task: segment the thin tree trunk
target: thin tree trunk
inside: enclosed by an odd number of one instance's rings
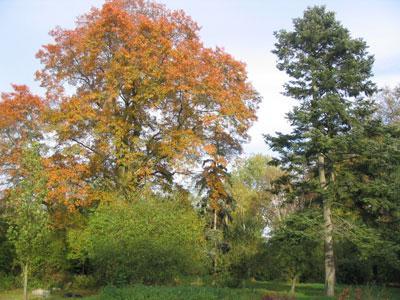
[[[217,252],[218,254],[217,246],[217,242],[215,237],[214,236],[215,241],[214,244],[214,248],[215,254],[213,260],[213,269],[215,275],[217,271]],[[213,224],[214,234],[216,234],[217,226],[217,212],[215,208],[214,210],[214,217]]]
[[[333,227],[331,211],[331,204],[329,200],[325,196],[323,199],[324,232],[324,245],[325,267],[325,290],[327,296],[334,296],[335,280],[335,264],[334,260],[333,237]],[[318,157],[318,163],[319,179],[321,188],[325,190],[327,189],[327,184],[325,172],[325,162],[324,157],[321,153]]]
[[[295,293],[295,289],[296,283],[298,279],[298,274],[296,274],[292,279],[291,287],[290,291],[291,292],[289,293],[294,295]]]
[[[23,266],[23,294],[24,300],[28,300],[28,265],[26,262]]]
[[[213,225],[213,229],[216,230],[217,228],[217,212],[215,208],[214,210],[214,216]]]

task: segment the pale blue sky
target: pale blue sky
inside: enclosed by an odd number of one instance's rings
[[[376,62],[374,68],[375,80],[379,86],[393,86],[400,82],[400,1],[396,0],[323,1],[303,0],[174,0],[158,1],[173,9],[180,8],[187,12],[202,28],[200,34],[206,46],[220,46],[237,58],[247,64],[249,77],[255,87],[264,98],[258,114],[259,120],[251,130],[252,142],[244,147],[247,153],[264,153],[268,151],[262,139],[262,133],[273,133],[277,131],[286,131],[290,128],[283,116],[290,109],[294,102],[281,95],[282,85],[287,78],[275,68],[275,58],[271,53],[274,41],[273,31],[283,28],[291,29],[291,19],[301,16],[305,7],[317,4],[325,4],[327,8],[336,12],[338,18],[350,30],[354,37],[363,37],[370,47],[370,52],[375,55]],[[42,93],[37,83],[33,79],[33,73],[41,67],[34,56],[42,45],[51,41],[47,32],[58,25],[67,28],[73,27],[76,16],[86,13],[91,6],[101,6],[103,0],[0,0],[0,91],[10,91],[10,83],[28,84],[35,93]]]

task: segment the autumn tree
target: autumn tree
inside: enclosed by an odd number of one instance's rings
[[[21,85],[12,85],[14,91],[1,94],[0,109],[1,113],[0,118],[0,186],[1,197],[5,198],[12,188],[16,186],[24,177],[28,171],[24,169],[22,153],[24,148],[37,143],[42,145],[40,154],[43,159],[42,163],[48,176],[46,187],[50,191],[46,195],[46,203],[53,218],[58,220],[60,227],[64,223],[67,212],[86,205],[87,199],[90,192],[89,186],[85,180],[88,176],[87,165],[81,162],[73,160],[67,155],[59,152],[56,147],[51,147],[52,141],[52,124],[46,117],[51,113],[47,102],[39,96],[32,94],[27,86]]]
[[[22,156],[23,148],[34,143],[39,142],[43,140],[42,120],[42,114],[45,108],[43,100],[30,92],[27,86],[21,85],[13,85],[13,91],[9,93],[4,93],[1,95],[0,108],[0,177],[0,190],[4,191],[14,186],[19,182],[22,177]]]
[[[317,6],[306,9],[302,18],[293,19],[294,31],[281,30],[275,33],[277,40],[274,52],[278,57],[277,67],[288,74],[292,79],[284,85],[286,95],[294,98],[300,102],[287,117],[293,129],[289,134],[278,133],[276,137],[267,136],[267,141],[272,149],[280,153],[280,164],[291,176],[291,180],[298,187],[315,193],[315,200],[319,200],[322,206],[324,219],[325,271],[326,295],[334,296],[335,274],[332,210],[332,204],[338,200],[335,191],[335,180],[338,170],[337,162],[345,158],[347,151],[345,137],[349,135],[356,124],[360,124],[374,112],[370,103],[362,98],[371,95],[376,89],[370,79],[372,75],[371,70],[374,59],[367,52],[367,44],[361,39],[352,38],[348,30],[335,19],[335,14]]]
[[[105,3],[101,9],[94,8],[87,14],[79,18],[74,29],[69,30],[57,28],[51,32],[54,42],[44,46],[37,55],[44,67],[36,75],[47,92],[47,98],[54,108],[51,119],[54,124],[58,142],[65,154],[68,150],[70,159],[76,163],[85,163],[89,172],[87,179],[103,190],[117,190],[128,199],[133,197],[135,191],[148,184],[167,189],[172,186],[177,175],[184,176],[190,175],[201,166],[226,165],[226,158],[241,152],[240,143],[248,139],[247,130],[256,117],[255,111],[260,98],[248,81],[244,64],[236,60],[219,48],[213,49],[203,46],[198,36],[199,26],[181,11],[172,11],[156,3],[138,0],[113,0]],[[207,177],[213,172],[206,172]]]

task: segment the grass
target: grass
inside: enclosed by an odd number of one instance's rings
[[[354,300],[355,298],[356,289],[361,289],[362,293],[362,300],[395,300],[400,299],[400,288],[386,288],[381,286],[369,285],[358,286],[340,285],[341,284],[336,285],[335,291],[336,297],[328,297],[324,295],[324,284],[318,283],[304,283],[296,285],[296,299],[311,299],[320,300],[336,299],[340,296],[344,289],[349,289],[349,296],[346,300]],[[286,292],[290,290],[290,285],[282,282],[267,282],[255,281],[253,282],[247,282],[245,286],[255,288],[261,288],[269,291]]]
[[[290,288],[289,284],[278,282],[272,282],[250,281],[245,283],[245,287],[236,289],[230,288],[222,288],[203,286],[150,286],[138,285],[122,288],[106,287],[98,294],[81,298],[88,300],[128,300],[133,299],[137,300],[148,299],[179,300],[207,300],[222,299],[253,300],[262,299],[266,294],[286,295]],[[350,293],[348,300],[355,300],[355,288],[362,288],[362,300],[391,300],[400,299],[400,289],[396,288],[386,288],[375,286],[355,286],[337,285],[336,292],[337,297],[342,293],[343,289],[348,288]],[[302,300],[307,299],[311,300],[338,299],[324,296],[324,288],[323,284],[313,283],[299,284],[296,290],[296,299]],[[11,291],[0,292],[0,300],[22,300],[22,290],[13,290]],[[48,300],[57,300],[64,299],[61,292],[59,295],[52,295]],[[91,291],[73,291],[83,295],[89,295]]]
[[[181,299],[190,300],[215,300],[219,299],[223,300],[234,299],[240,300],[257,299],[261,299],[264,293],[260,290],[247,288],[239,289],[205,287],[183,286],[176,287],[156,286],[146,286],[138,285],[136,286],[119,289],[113,288],[106,288],[99,296],[93,296],[87,299],[94,300],[104,300],[109,299],[122,300],[133,300],[152,299],[175,300]]]

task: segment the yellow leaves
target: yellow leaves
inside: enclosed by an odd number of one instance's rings
[[[227,166],[227,156],[240,152],[240,142],[247,137],[246,133],[255,116],[255,110],[259,99],[251,84],[247,82],[245,66],[221,49],[205,48],[198,37],[199,26],[182,11],[171,11],[156,3],[138,0],[109,0],[99,9],[94,9],[79,19],[76,28],[69,30],[58,28],[51,33],[54,38],[54,43],[44,46],[37,55],[44,67],[37,75],[47,90],[48,100],[59,104],[48,119],[57,132],[62,147],[70,150],[71,157],[78,157],[89,167],[80,178],[63,170],[65,176],[72,176],[73,180],[65,184],[67,188],[57,187],[60,194],[76,195],[76,201],[89,196],[88,191],[68,190],[85,178],[101,178],[106,174],[117,183],[123,181],[131,185],[140,185],[149,180],[157,181],[161,177],[169,177],[175,172],[187,172],[200,166],[203,160],[211,157],[217,165]],[[223,194],[223,187],[216,183],[213,188],[217,196]],[[72,150],[72,144],[83,148],[82,152],[78,154]],[[67,89],[72,91],[70,97],[64,94]]]
[[[170,157],[178,157],[182,158],[182,154],[189,151],[192,153],[199,143],[199,141],[195,135],[193,131],[188,129],[189,130],[172,130],[165,133],[165,137],[159,146],[160,154]]]

